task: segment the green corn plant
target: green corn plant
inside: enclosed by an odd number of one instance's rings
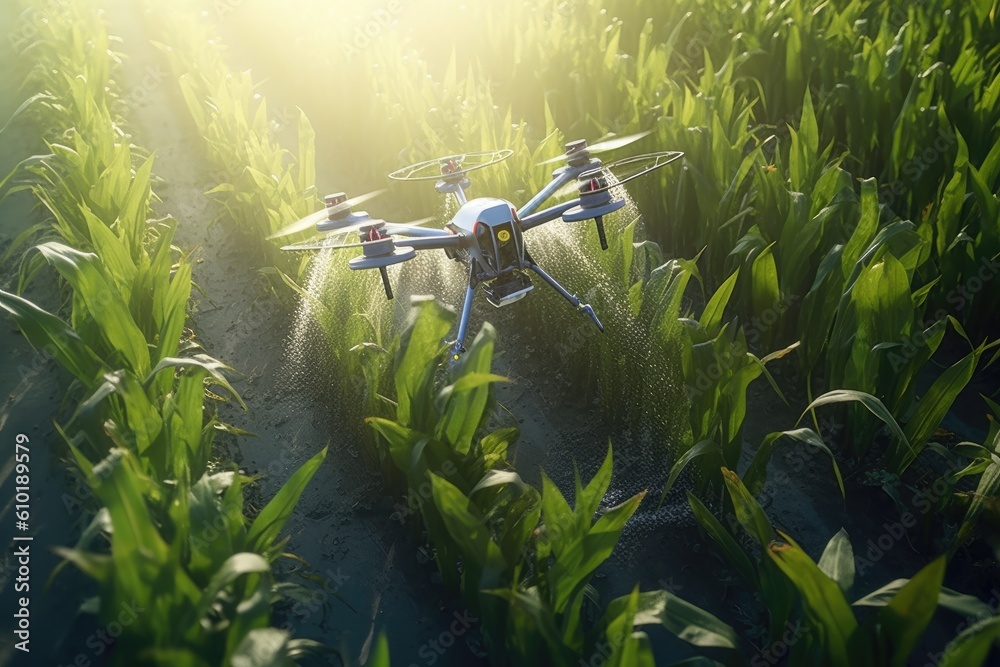
[[[532,655],[548,655],[553,664],[572,664],[599,639],[587,638],[582,622],[582,611],[587,597],[589,582],[597,567],[610,556],[625,524],[637,509],[645,494],[641,493],[606,511],[593,523],[593,517],[611,483],[612,457],[610,449],[603,465],[590,482],[584,487],[577,474],[575,507],[570,507],[555,484],[543,475],[541,498],[541,527],[534,545],[533,575],[514,590],[497,592],[505,597],[511,605],[507,643],[512,647],[510,658],[514,663],[528,661]]]
[[[204,423],[205,379],[210,377],[236,395],[220,372],[222,364],[203,355],[182,359],[165,358],[140,382],[133,369],[106,373],[102,384],[95,381],[106,366],[77,333],[57,317],[14,295],[0,292],[0,305],[9,311],[32,344],[51,353],[83,383],[97,387],[79,406],[65,432],[79,467],[105,507],[75,550],[64,550],[62,555],[102,583],[101,613],[113,618],[122,611],[119,603],[137,599],[139,608],[157,610],[133,628],[119,652],[121,664],[134,664],[132,656],[141,656],[152,646],[173,651],[190,644],[205,643],[198,651],[203,658],[215,655],[209,645],[227,646],[228,655],[251,650],[241,645],[248,631],[261,626],[254,618],[268,619],[267,595],[249,616],[231,621],[239,627],[216,638],[200,637],[201,622],[215,596],[245,574],[269,571],[268,561],[281,553],[280,531],[303,489],[325,456],[325,449],[302,468],[248,527],[244,524],[241,483],[232,473],[209,474],[206,469],[217,422]],[[144,536],[156,523],[140,514],[152,510],[160,518],[169,517],[170,528],[161,536]],[[84,551],[100,533],[113,535],[110,555]],[[164,584],[177,594],[174,604],[163,605],[152,598]],[[133,570],[117,565],[131,558],[140,544],[150,549]],[[205,539],[204,528],[218,525],[217,515],[226,529],[225,539]],[[240,591],[249,600],[260,585],[265,593],[271,585],[266,579]],[[156,395],[157,376],[169,379],[164,395]],[[106,458],[100,466],[92,465],[84,450]],[[192,624],[185,629],[177,623],[184,617]],[[175,487],[155,480],[177,480]],[[143,530],[122,521],[138,521]],[[265,571],[252,564],[263,562]],[[184,557],[183,569],[176,561]]]
[[[834,665],[905,665],[927,628],[938,605],[962,614],[981,613],[983,603],[974,598],[957,594],[942,586],[946,565],[945,557],[939,557],[908,580],[898,580],[852,603],[845,597],[853,581],[854,570],[853,555],[846,535],[842,530],[828,545],[818,565],[790,538],[779,533],[781,539],[768,545],[767,555],[791,581],[801,597],[806,636],[805,641],[792,647],[790,660],[803,664]],[[950,650],[972,665],[985,664],[986,652],[974,645],[981,643],[964,631],[953,639]],[[858,621],[851,606],[870,606],[878,608],[878,612],[863,622]]]
[[[281,229],[316,210],[317,202],[315,183],[315,133],[306,115],[300,110],[297,125],[297,153],[280,145],[270,119],[266,99],[255,91],[256,85],[250,72],[231,73],[224,63],[217,43],[202,23],[192,32],[190,23],[175,20],[153,28],[163,39],[154,43],[164,54],[177,81],[190,116],[204,142],[208,158],[214,169],[212,187],[206,192],[218,201],[238,232],[260,249],[262,262],[282,274],[291,272],[291,281],[299,282],[305,269],[305,261],[297,261],[282,253],[269,239]]]
[[[768,616],[769,642],[777,641],[786,630],[795,605],[794,589],[776,566],[766,559],[755,564],[734,537],[735,525],[728,530],[694,494],[689,491],[687,498],[697,522],[703,531],[712,539],[746,586],[755,591],[763,602]],[[736,475],[724,467],[722,473],[725,486],[732,501],[737,524],[759,545],[767,545],[776,535],[759,506]]]
[[[737,475],[730,470],[722,470],[735,514],[735,521],[761,548],[760,562],[755,565],[733,536],[692,493],[689,500],[699,523],[744,581],[759,590],[771,620],[772,642],[784,632],[793,618],[800,627],[792,642],[785,638],[782,643],[791,665],[906,665],[939,606],[963,615],[976,616],[986,608],[981,601],[942,586],[946,565],[945,556],[938,558],[918,572],[912,579],[897,580],[853,602],[848,597],[854,583],[856,568],[854,554],[846,531],[842,530],[829,541],[818,563],[812,560],[790,537],[774,529],[764,511]],[[975,665],[984,664],[986,653],[983,642],[967,631],[959,634],[950,645],[949,651]],[[875,607],[879,610],[860,623],[852,607]]]
[[[538,493],[525,485],[506,464],[507,449],[517,436],[516,428],[480,435],[490,399],[490,384],[503,379],[489,373],[493,346],[493,330],[485,324],[445,387],[437,387],[438,364],[446,357],[446,347],[442,342],[454,316],[432,300],[415,304],[414,317],[401,339],[394,368],[397,402],[395,419],[373,418],[371,424],[385,442],[393,462],[405,480],[409,506],[420,513],[440,572],[448,585],[462,591],[472,613],[482,618],[484,633],[493,653],[503,651],[504,602],[498,597],[487,595],[484,591],[506,588],[517,576],[526,543],[536,527],[540,513]]]
[[[456,589],[460,585],[457,552],[448,546],[451,541],[446,532],[446,523],[436,503],[429,502],[431,475],[436,475],[467,497],[487,472],[505,469],[508,448],[517,438],[517,429],[504,429],[479,437],[479,432],[489,412],[490,384],[504,379],[489,372],[494,336],[491,327],[485,326],[472,343],[451,383],[441,388],[436,387],[437,369],[446,349],[443,340],[454,316],[433,300],[416,304],[411,324],[402,336],[393,370],[397,400],[394,418],[371,418],[370,423],[383,440],[389,458],[402,476],[411,509],[418,509],[427,527],[429,537],[436,546],[436,560],[445,580]],[[535,528],[531,521],[512,513],[505,525],[510,532],[509,546],[503,553],[510,558],[517,553],[526,537],[522,531]],[[538,512],[531,502],[511,503],[510,511]],[[484,486],[483,503],[495,499],[502,490]]]
[[[54,224],[29,229],[14,246],[40,234],[45,241],[22,270],[22,286],[44,262],[54,268],[72,292],[69,323],[16,295],[0,291],[0,307],[11,314],[32,346],[59,361],[76,379],[69,396],[84,395],[70,423],[60,429],[72,449],[79,473],[92,485],[102,506],[74,549],[61,549],[62,556],[99,582],[98,611],[107,624],[129,609],[136,617],[119,639],[114,664],[228,664],[261,659],[263,646],[269,646],[271,664],[290,664],[314,644],[291,639],[286,632],[268,627],[274,599],[270,563],[282,553],[281,530],[304,488],[324,458],[325,449],[301,468],[252,523],[243,518],[242,477],[208,473],[214,435],[222,426],[206,409],[207,387],[220,386],[242,404],[223,374],[224,365],[181,342],[191,284],[190,264],[174,258],[172,222],[149,222],[152,158],[138,160],[111,108],[117,104],[109,71],[108,37],[94,6],[82,1],[68,8],[38,8],[52,15],[40,22],[42,38],[30,47],[39,64],[27,82],[44,90],[29,100],[48,136],[50,154],[24,160],[17,173],[23,180],[10,191],[30,189],[52,216]]]
[[[699,485],[714,484],[719,481],[714,472],[723,464],[737,465],[742,447],[742,427],[746,415],[747,387],[756,379],[764,375],[781,398],[785,399],[766,367],[767,362],[783,357],[796,348],[797,343],[760,359],[749,350],[744,329],[724,320],[726,308],[739,277],[738,271],[732,274],[709,299],[699,320],[682,318],[684,333],[681,354],[683,371],[689,403],[689,417],[690,431],[683,450],[673,464],[661,497],[661,503],[685,468],[693,463],[697,465]],[[677,265],[674,275],[668,279],[666,290],[682,294],[691,276],[697,276],[693,263]]]
[[[290,152],[278,143],[268,115],[266,100],[257,93],[250,73],[232,73],[222,58],[219,44],[203,24],[193,31],[176,20],[150,27],[163,39],[157,44],[177,78],[187,109],[203,137],[218,183],[207,192],[219,202],[238,230],[263,251],[261,272],[288,286],[304,301],[302,319],[317,324],[324,335],[321,344],[327,360],[328,376],[335,379],[334,393],[341,397],[340,405],[360,405],[358,412],[343,415],[349,421],[359,421],[364,414],[382,414],[385,410],[378,393],[392,388],[383,356],[367,354],[378,348],[361,344],[389,345],[398,315],[393,303],[374,297],[370,277],[350,271],[345,266],[291,259],[266,239],[291,222],[311,213],[316,205],[315,180],[315,134],[304,112],[298,118],[298,151],[293,165],[289,165]],[[364,450],[372,464],[383,459],[369,446]],[[368,377],[363,387],[353,380],[363,373]],[[370,441],[370,431],[361,431],[358,436]],[[345,322],[342,313],[352,313]],[[357,351],[365,350],[366,360]]]
[[[968,495],[969,503],[959,528],[955,543],[956,547],[963,544],[973,535],[983,515],[996,517],[999,510],[996,500],[1000,493],[1000,419],[1000,405],[986,399],[991,409],[990,429],[982,446],[982,456],[956,475],[961,476],[981,474],[975,490]]]
[[[755,196],[752,215],[747,217],[753,224],[736,244],[730,256],[747,278],[743,282],[740,314],[749,321],[765,321],[757,336],[764,349],[771,349],[777,341],[797,337],[794,324],[802,298],[808,290],[819,261],[817,255],[820,248],[828,247],[834,243],[853,198],[850,175],[839,167],[845,156],[831,160],[832,142],[821,153],[811,93],[807,91],[798,130],[789,126],[787,147],[780,145],[774,147],[773,163],[754,170]],[[781,143],[772,135],[765,142]]]
[[[325,449],[302,467],[248,527],[243,516],[241,479],[232,472],[205,474],[192,484],[183,482],[171,488],[144,475],[129,450],[112,449],[104,460],[93,466],[74,446],[77,462],[103,506],[74,549],[59,548],[57,552],[99,583],[100,593],[98,615],[107,624],[129,609],[135,618],[116,641],[113,665],[170,664],[180,660],[193,664],[233,664],[257,653],[259,641],[273,643],[269,665],[286,665],[316,646],[313,641],[289,639],[287,632],[269,628],[273,585],[270,560],[282,547],[276,536],[309,479],[325,457]],[[94,549],[95,543],[110,537],[110,550]],[[162,498],[163,507],[150,507],[148,497]]]
[[[681,256],[704,251],[706,269],[713,282],[720,282],[727,272],[728,256],[749,227],[748,217],[752,210],[752,169],[764,166],[759,142],[748,127],[754,108],[744,95],[736,93],[731,86],[732,66],[728,61],[721,70],[722,76],[715,76],[710,58],[698,86],[681,86],[674,82],[669,100],[675,122],[662,124],[658,144],[684,151],[685,169],[676,174],[663,174],[659,185],[667,192],[662,199],[670,205],[665,213],[655,209],[651,212],[656,218],[671,221],[667,229],[655,228],[650,238]],[[711,97],[702,93],[700,85],[712,90]],[[686,219],[696,224],[682,223]]]
[[[97,385],[92,394],[81,402],[64,432],[83,475],[91,484],[104,507],[75,548],[59,550],[65,558],[101,583],[100,612],[108,623],[121,613],[121,605],[133,601],[140,622],[129,626],[115,655],[120,664],[159,664],[169,656],[193,654],[210,664],[228,664],[231,657],[253,651],[254,631],[269,624],[270,561],[282,553],[280,532],[302,491],[325,457],[325,449],[303,466],[248,526],[243,515],[242,480],[231,472],[212,474],[206,471],[217,421],[204,422],[205,381],[208,377],[238,398],[221,372],[222,364],[202,354],[183,359],[165,358],[141,382],[132,369],[105,373],[102,384],[95,381],[106,365],[75,331],[55,316],[14,295],[1,292],[0,305],[10,312],[32,344],[53,354],[82,383]],[[206,635],[202,628],[217,596],[234,586],[237,599],[261,600],[238,611],[233,605],[218,622],[219,633]],[[292,660],[308,644],[281,636],[282,655]],[[112,540],[110,554],[89,550],[100,534]],[[157,395],[157,377],[167,377],[166,393]],[[105,460],[95,466],[84,452],[93,452]],[[143,516],[150,511],[159,521]],[[159,480],[176,480],[172,486]],[[217,525],[226,526],[220,536]]]
[[[922,484],[912,477],[877,476],[884,490],[893,500],[901,512],[909,511],[903,493],[912,492],[911,502],[919,509],[916,525],[911,536],[936,549],[946,546],[952,554],[976,537],[992,542],[989,526],[996,519],[996,465],[1000,460],[996,455],[995,432],[998,407],[991,399],[983,397],[990,408],[990,429],[982,444],[965,441],[946,446],[932,441],[926,444],[925,449],[939,456],[946,471],[924,477]]]
[[[862,187],[860,221],[846,245],[834,247],[822,262],[815,281],[803,302],[799,325],[805,339],[805,363],[809,368],[825,346],[828,387],[866,393],[877,398],[890,414],[902,418],[915,414],[911,435],[916,436],[915,450],[908,455],[895,451],[888,456],[892,470],[904,470],[927,441],[963,387],[968,383],[987,345],[972,346],[972,351],[941,376],[916,408],[916,380],[941,343],[949,320],[961,336],[969,340],[955,318],[942,319],[927,325],[921,322],[927,296],[935,283],[911,291],[911,277],[926,257],[927,249],[910,222],[896,221],[879,230],[875,183],[867,180]],[[853,456],[863,456],[876,431],[876,424],[855,409],[849,415]]]
[[[869,433],[875,433],[870,423],[880,421],[891,430],[891,438],[889,446],[880,458],[886,470],[899,476],[916,460],[944,419],[955,400],[971,379],[984,353],[1000,344],[1000,340],[973,347],[966,337],[972,350],[938,376],[919,401],[914,398],[915,387],[904,385],[895,378],[894,392],[888,395],[888,401],[884,401],[879,396],[856,389],[839,389],[828,392],[812,401],[805,411],[810,412],[820,406],[832,404],[846,404],[870,414],[876,419],[853,419],[852,425]],[[906,415],[905,427],[901,427],[894,415]],[[952,318],[951,322],[959,333],[964,336],[961,326]],[[855,455],[865,450],[853,449]]]
[[[6,252],[9,256],[30,239],[43,240],[55,238],[83,250],[101,250],[120,272],[133,272],[145,259],[145,246],[160,233],[160,226],[147,224],[150,205],[156,198],[149,188],[153,157],[144,158],[138,167],[133,167],[133,148],[118,136],[115,122],[107,110],[97,106],[100,98],[93,98],[81,79],[73,79],[75,88],[71,93],[87,107],[80,112],[91,119],[88,125],[66,129],[58,139],[45,142],[50,153],[31,157],[21,163],[8,178],[16,177],[15,185],[3,193],[4,197],[22,190],[30,190],[52,217],[51,222],[44,222],[23,231]],[[64,118],[67,112],[50,93],[46,92],[38,105],[41,115]],[[41,257],[31,256],[22,265],[20,285],[22,290],[41,266]]]
[[[714,617],[664,592],[630,595],[610,603],[602,621],[590,629],[583,625],[583,608],[591,594],[589,582],[598,567],[610,556],[624,526],[644,498],[641,493],[593,519],[610,484],[613,458],[610,451],[599,471],[586,486],[576,477],[576,506],[571,509],[555,485],[545,476],[541,493],[529,486],[506,463],[507,449],[516,437],[515,428],[482,434],[482,425],[488,413],[490,384],[503,379],[489,373],[493,344],[492,328],[485,324],[463,359],[441,384],[439,367],[448,354],[442,342],[454,316],[433,301],[422,301],[401,339],[394,367],[397,400],[396,419],[376,418],[369,420],[389,446],[391,458],[405,479],[410,507],[420,514],[444,582],[461,591],[472,613],[480,617],[493,664],[514,664],[543,657],[552,664],[569,666],[601,649],[613,657],[611,664],[631,664],[632,655],[643,664],[653,664],[647,638],[633,627],[660,622],[697,645],[736,647],[736,639]]]
[[[895,223],[878,232],[879,214],[876,181],[869,179],[862,184],[857,222],[846,242],[834,244],[819,263],[812,285],[805,294],[799,314],[798,330],[802,343],[805,369],[811,370],[818,361],[825,346],[835,344],[830,331],[851,281],[856,280],[858,261],[872,257],[877,252],[885,252],[884,248],[893,239],[900,239],[907,244],[903,249],[920,248],[920,239],[912,229],[912,225],[904,222]]]
[[[191,285],[191,267],[184,261],[173,266],[170,242],[174,227],[164,226],[152,258],[143,253],[138,267],[131,264],[123,253],[118,255],[119,262],[104,263],[98,255],[79,251],[57,242],[51,242],[38,246],[39,255],[54,268],[73,290],[71,324],[65,324],[46,312],[43,317],[33,305],[8,293],[0,294],[0,305],[11,312],[22,327],[26,318],[35,318],[32,331],[39,331],[39,338],[28,337],[36,348],[47,350],[60,331],[70,331],[81,347],[87,347],[86,359],[101,359],[103,369],[126,368],[138,381],[144,381],[154,368],[177,355],[180,349]],[[153,391],[166,396],[170,378],[165,375],[150,379]],[[89,389],[96,376],[78,374],[77,378]],[[101,247],[110,255],[121,248],[110,241]],[[97,223],[93,229],[105,229]]]

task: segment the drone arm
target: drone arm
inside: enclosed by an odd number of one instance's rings
[[[522,229],[526,230],[534,228],[551,221],[560,218],[564,212],[580,204],[580,199],[578,198],[568,202],[562,203],[526,216],[520,219]]]
[[[459,235],[449,234],[445,236],[424,236],[412,238],[395,238],[397,246],[403,246],[410,247],[416,250],[422,250],[452,248],[460,247],[462,239]]]
[[[519,217],[526,217],[534,213],[541,204],[568,183],[577,179],[579,174],[591,167],[589,165],[582,167],[568,167],[554,178],[537,194],[522,207],[517,213]]]
[[[393,223],[386,223],[384,228],[380,231],[392,235],[400,235],[408,237],[437,238],[443,238],[445,239],[456,236],[455,235],[443,229],[423,227]]]

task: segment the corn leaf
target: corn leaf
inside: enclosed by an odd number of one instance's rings
[[[853,549],[847,531],[842,528],[827,544],[818,564],[819,568],[829,577],[837,583],[845,595],[849,593],[855,578],[855,566]]]
[[[784,541],[770,543],[766,550],[768,556],[791,581],[800,594],[804,612],[810,627],[818,633],[817,648],[832,667],[851,667],[851,661],[848,651],[849,641],[857,629],[857,622],[838,584],[824,573],[789,537],[779,533]]]
[[[695,517],[701,527],[717,544],[728,562],[737,572],[748,586],[755,588],[760,587],[756,571],[746,554],[729,533],[696,496],[688,491],[687,498]]]
[[[104,371],[103,363],[89,346],[61,319],[19,296],[0,290],[0,307],[10,313],[30,344],[41,353],[52,356],[86,386],[90,386]]]
[[[300,467],[282,487],[275,496],[261,511],[249,528],[247,536],[247,545],[252,551],[265,554],[269,553],[279,534],[298,501],[305,488],[324,460],[328,451],[328,446],[321,450]]]

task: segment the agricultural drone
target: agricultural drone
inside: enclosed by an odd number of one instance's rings
[[[527,272],[532,272],[593,321],[600,331],[605,330],[593,309],[563,287],[534,261],[526,246],[525,232],[557,219],[570,223],[594,219],[602,249],[608,249],[603,218],[627,204],[618,186],[661,167],[683,156],[681,152],[667,151],[634,156],[604,165],[593,154],[620,148],[648,134],[644,133],[610,140],[590,146],[583,140],[569,142],[563,155],[542,163],[566,162],[552,172],[552,181],[519,209],[505,199],[490,197],[468,199],[467,190],[471,185],[469,173],[498,163],[513,155],[509,149],[453,155],[414,164],[389,174],[390,179],[400,181],[434,181],[437,193],[452,195],[460,208],[443,229],[421,227],[428,219],[401,225],[372,218],[365,212],[354,212],[351,208],[380,193],[371,193],[350,199],[342,192],[325,197],[326,208],[280,230],[272,238],[286,237],[313,229],[324,235],[311,241],[284,246],[285,251],[321,251],[348,248],[362,248],[362,254],[349,260],[350,269],[379,269],[388,300],[393,298],[387,267],[414,258],[418,250],[439,249],[468,268],[468,281],[456,339],[449,342],[454,360],[463,353],[475,292],[481,287],[492,306],[501,307],[518,301],[534,288]],[[574,194],[571,200],[538,210],[547,199]],[[343,243],[346,234],[359,233],[360,239],[355,243]]]

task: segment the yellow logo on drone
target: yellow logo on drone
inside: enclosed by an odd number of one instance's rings
[[[505,230],[500,230],[497,235],[498,239],[502,242],[506,242],[509,241],[511,236],[509,231]]]

